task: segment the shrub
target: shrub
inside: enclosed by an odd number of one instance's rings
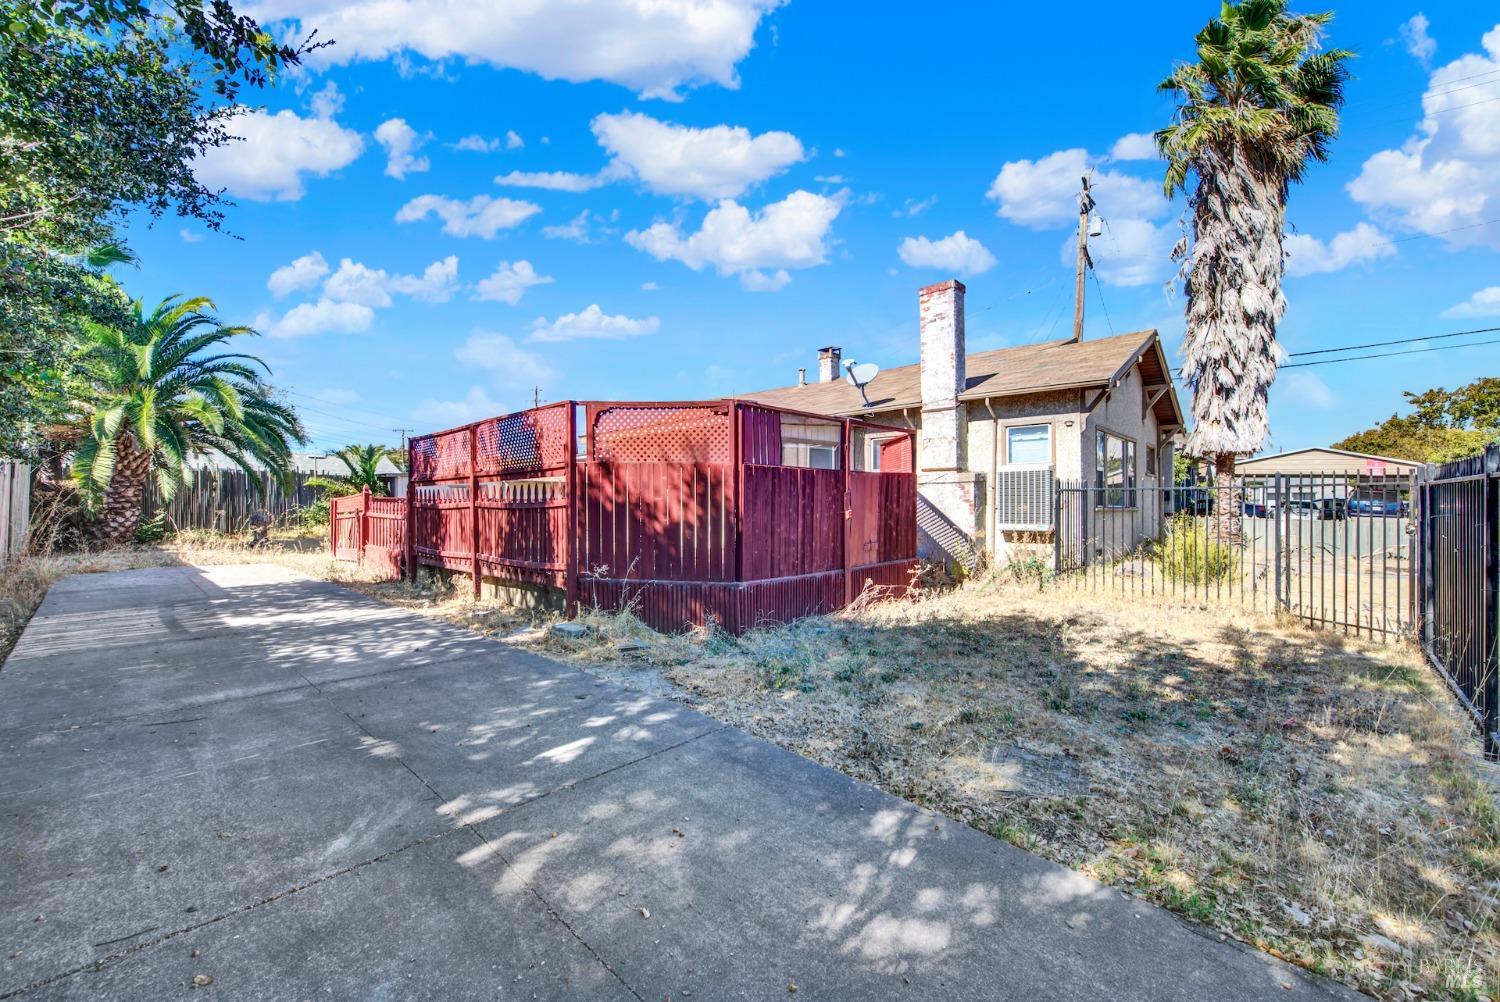
[[[303,528],[310,528],[325,527],[329,525],[331,517],[331,501],[329,496],[325,494],[306,506],[297,509],[289,515],[289,520],[295,520],[296,524]]]
[[[1190,515],[1176,515],[1170,522],[1167,530],[1158,545],[1156,559],[1166,577],[1186,583],[1200,584],[1217,582],[1227,576],[1233,564],[1233,555],[1229,546],[1209,539],[1205,527]]]
[[[161,511],[151,518],[143,520],[138,524],[135,534],[136,542],[146,544],[159,542],[166,538],[172,531],[167,521],[165,511]]]

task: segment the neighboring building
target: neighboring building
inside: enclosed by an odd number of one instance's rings
[[[1414,478],[1421,470],[1422,464],[1412,461],[1331,448],[1308,448],[1290,452],[1266,455],[1236,463],[1236,472],[1243,477],[1260,480],[1259,492],[1268,497],[1274,493],[1271,484],[1272,478],[1283,477],[1282,491],[1290,501],[1308,501],[1321,499],[1390,501],[1409,491]]]
[[[310,476],[343,477],[348,475],[348,468],[338,457],[331,454],[318,454],[295,452],[291,454],[293,472]],[[377,469],[377,476],[385,487],[388,495],[394,497],[405,497],[409,477],[388,458],[381,459]]]
[[[1056,341],[968,354],[965,345],[964,284],[952,279],[919,290],[920,363],[882,371],[863,391],[844,379],[841,348],[827,346],[818,352],[818,381],[745,394],[741,398],[830,416],[854,416],[918,430],[919,523],[927,556],[946,555],[969,564],[978,551],[1001,552],[1013,543],[1050,544],[1054,535],[1057,480],[1097,484],[1105,519],[1119,521],[1119,538],[1137,535],[1154,520],[1141,517],[1138,506],[1159,505],[1163,492],[1143,489],[1160,478],[1171,479],[1173,439],[1184,423],[1168,363],[1155,330],[1089,341]],[[1099,533],[1101,518],[1080,519],[1076,532]]]

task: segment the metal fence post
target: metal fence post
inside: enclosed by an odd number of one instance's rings
[[[1286,506],[1284,500],[1284,474],[1278,474],[1274,476],[1272,502],[1275,506],[1272,515],[1272,558],[1274,566],[1274,584],[1272,600],[1273,612],[1285,606],[1289,608],[1290,602],[1284,602],[1285,581],[1283,573],[1282,532],[1282,520]]]
[[[1484,704],[1485,749],[1487,758],[1494,759],[1500,756],[1500,749],[1497,745],[1497,735],[1500,731],[1500,472],[1493,468],[1494,464],[1486,462],[1484,485],[1485,534],[1484,543],[1485,550],[1484,621],[1480,626],[1485,641],[1482,649],[1485,653]]]
[[[1063,481],[1054,477],[1054,503],[1053,522],[1054,544],[1054,581],[1061,577],[1063,565],[1063,537],[1062,504]]]

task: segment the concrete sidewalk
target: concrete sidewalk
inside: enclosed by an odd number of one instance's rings
[[[1359,996],[1202,932],[1157,909],[680,707],[277,567],[164,568],[68,578],[54,587],[0,675],[0,998],[163,999],[187,995],[197,977],[206,997],[241,999],[763,999],[796,996],[819,999],[1351,999]]]

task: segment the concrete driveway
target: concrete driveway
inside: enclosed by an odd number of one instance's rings
[[[276,567],[162,568],[68,578],[54,587],[0,675],[0,998],[493,999],[838,999],[1325,999],[1357,996],[1194,929],[1173,916],[685,709]]]

